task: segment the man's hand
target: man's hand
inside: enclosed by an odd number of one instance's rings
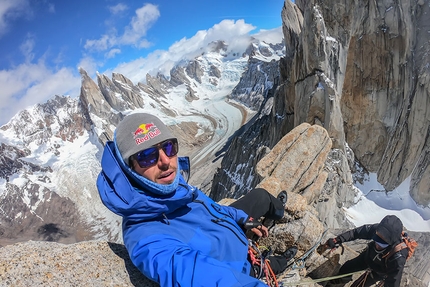
[[[252,232],[259,237],[267,237],[269,233],[267,227],[263,225],[260,225],[259,227],[251,229]]]
[[[262,223],[257,220],[255,220],[251,217],[249,217],[244,224],[244,228],[245,230],[249,230],[259,237],[267,237],[268,235],[268,230],[266,226],[262,225]]]
[[[339,243],[337,242],[336,238],[331,238],[327,240],[326,245],[330,247],[330,249],[336,248],[339,247]]]

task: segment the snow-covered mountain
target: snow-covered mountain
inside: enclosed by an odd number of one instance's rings
[[[100,168],[100,158],[104,143],[111,139],[116,125],[126,114],[138,111],[150,112],[163,119],[180,139],[181,155],[190,155],[192,163],[196,170],[207,163],[213,164],[216,152],[226,144],[228,138],[246,122],[266,102],[268,94],[278,76],[277,62],[284,52],[283,44],[270,44],[251,38],[246,51],[235,51],[229,48],[229,44],[222,41],[213,42],[199,50],[195,57],[182,59],[171,69],[169,74],[146,75],[146,82],[134,83],[122,74],[114,73],[111,78],[102,74],[97,74],[97,84],[81,68],[82,84],[79,98],[56,96],[50,100],[20,112],[0,129],[0,245],[27,240],[52,240],[67,243],[91,239],[101,239],[121,241],[120,220],[101,204],[95,184]],[[196,174],[196,183],[202,183],[204,177],[213,175],[206,170],[206,175]]]

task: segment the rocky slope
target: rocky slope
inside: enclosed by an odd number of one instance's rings
[[[95,238],[99,238],[96,234],[100,231],[99,226],[83,215],[85,210],[91,218],[97,218],[105,214],[109,217],[105,209],[97,205],[90,208],[85,203],[89,196],[95,198],[96,194],[91,192],[97,167],[91,160],[94,150],[82,155],[71,149],[66,143],[78,143],[84,137],[91,142],[90,125],[88,119],[82,116],[81,109],[77,101],[70,98],[58,96],[44,104],[37,105],[31,110],[26,110],[2,127],[2,137],[10,140],[2,142],[0,159],[2,174],[2,189],[0,193],[0,245],[32,239],[37,240],[46,240],[70,243]],[[63,156],[70,158],[76,157],[75,166],[70,166]],[[83,192],[87,187],[90,194]]]

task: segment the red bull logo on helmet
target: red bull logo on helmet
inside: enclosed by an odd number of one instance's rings
[[[159,129],[152,123],[146,123],[148,124],[143,124],[139,125],[139,126],[133,134],[136,144],[140,144],[157,136],[161,133]]]

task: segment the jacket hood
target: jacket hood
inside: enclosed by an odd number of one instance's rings
[[[390,245],[393,245],[398,243],[401,241],[401,237],[403,229],[403,225],[401,221],[397,216],[393,215],[388,215],[383,218],[379,224],[376,229],[376,234],[386,242]]]
[[[113,212],[121,216],[131,219],[135,218],[141,220],[146,220],[153,219],[172,212],[181,207],[193,201],[197,194],[196,189],[186,183],[183,174],[189,174],[189,160],[186,156],[178,158],[178,167],[179,181],[178,186],[174,192],[166,195],[160,195],[144,190],[138,178],[130,176],[130,172],[125,165],[121,164],[121,160],[116,155],[114,142],[108,141],[105,146],[101,162],[102,170],[99,175],[97,181],[97,187],[102,201],[105,206]]]

